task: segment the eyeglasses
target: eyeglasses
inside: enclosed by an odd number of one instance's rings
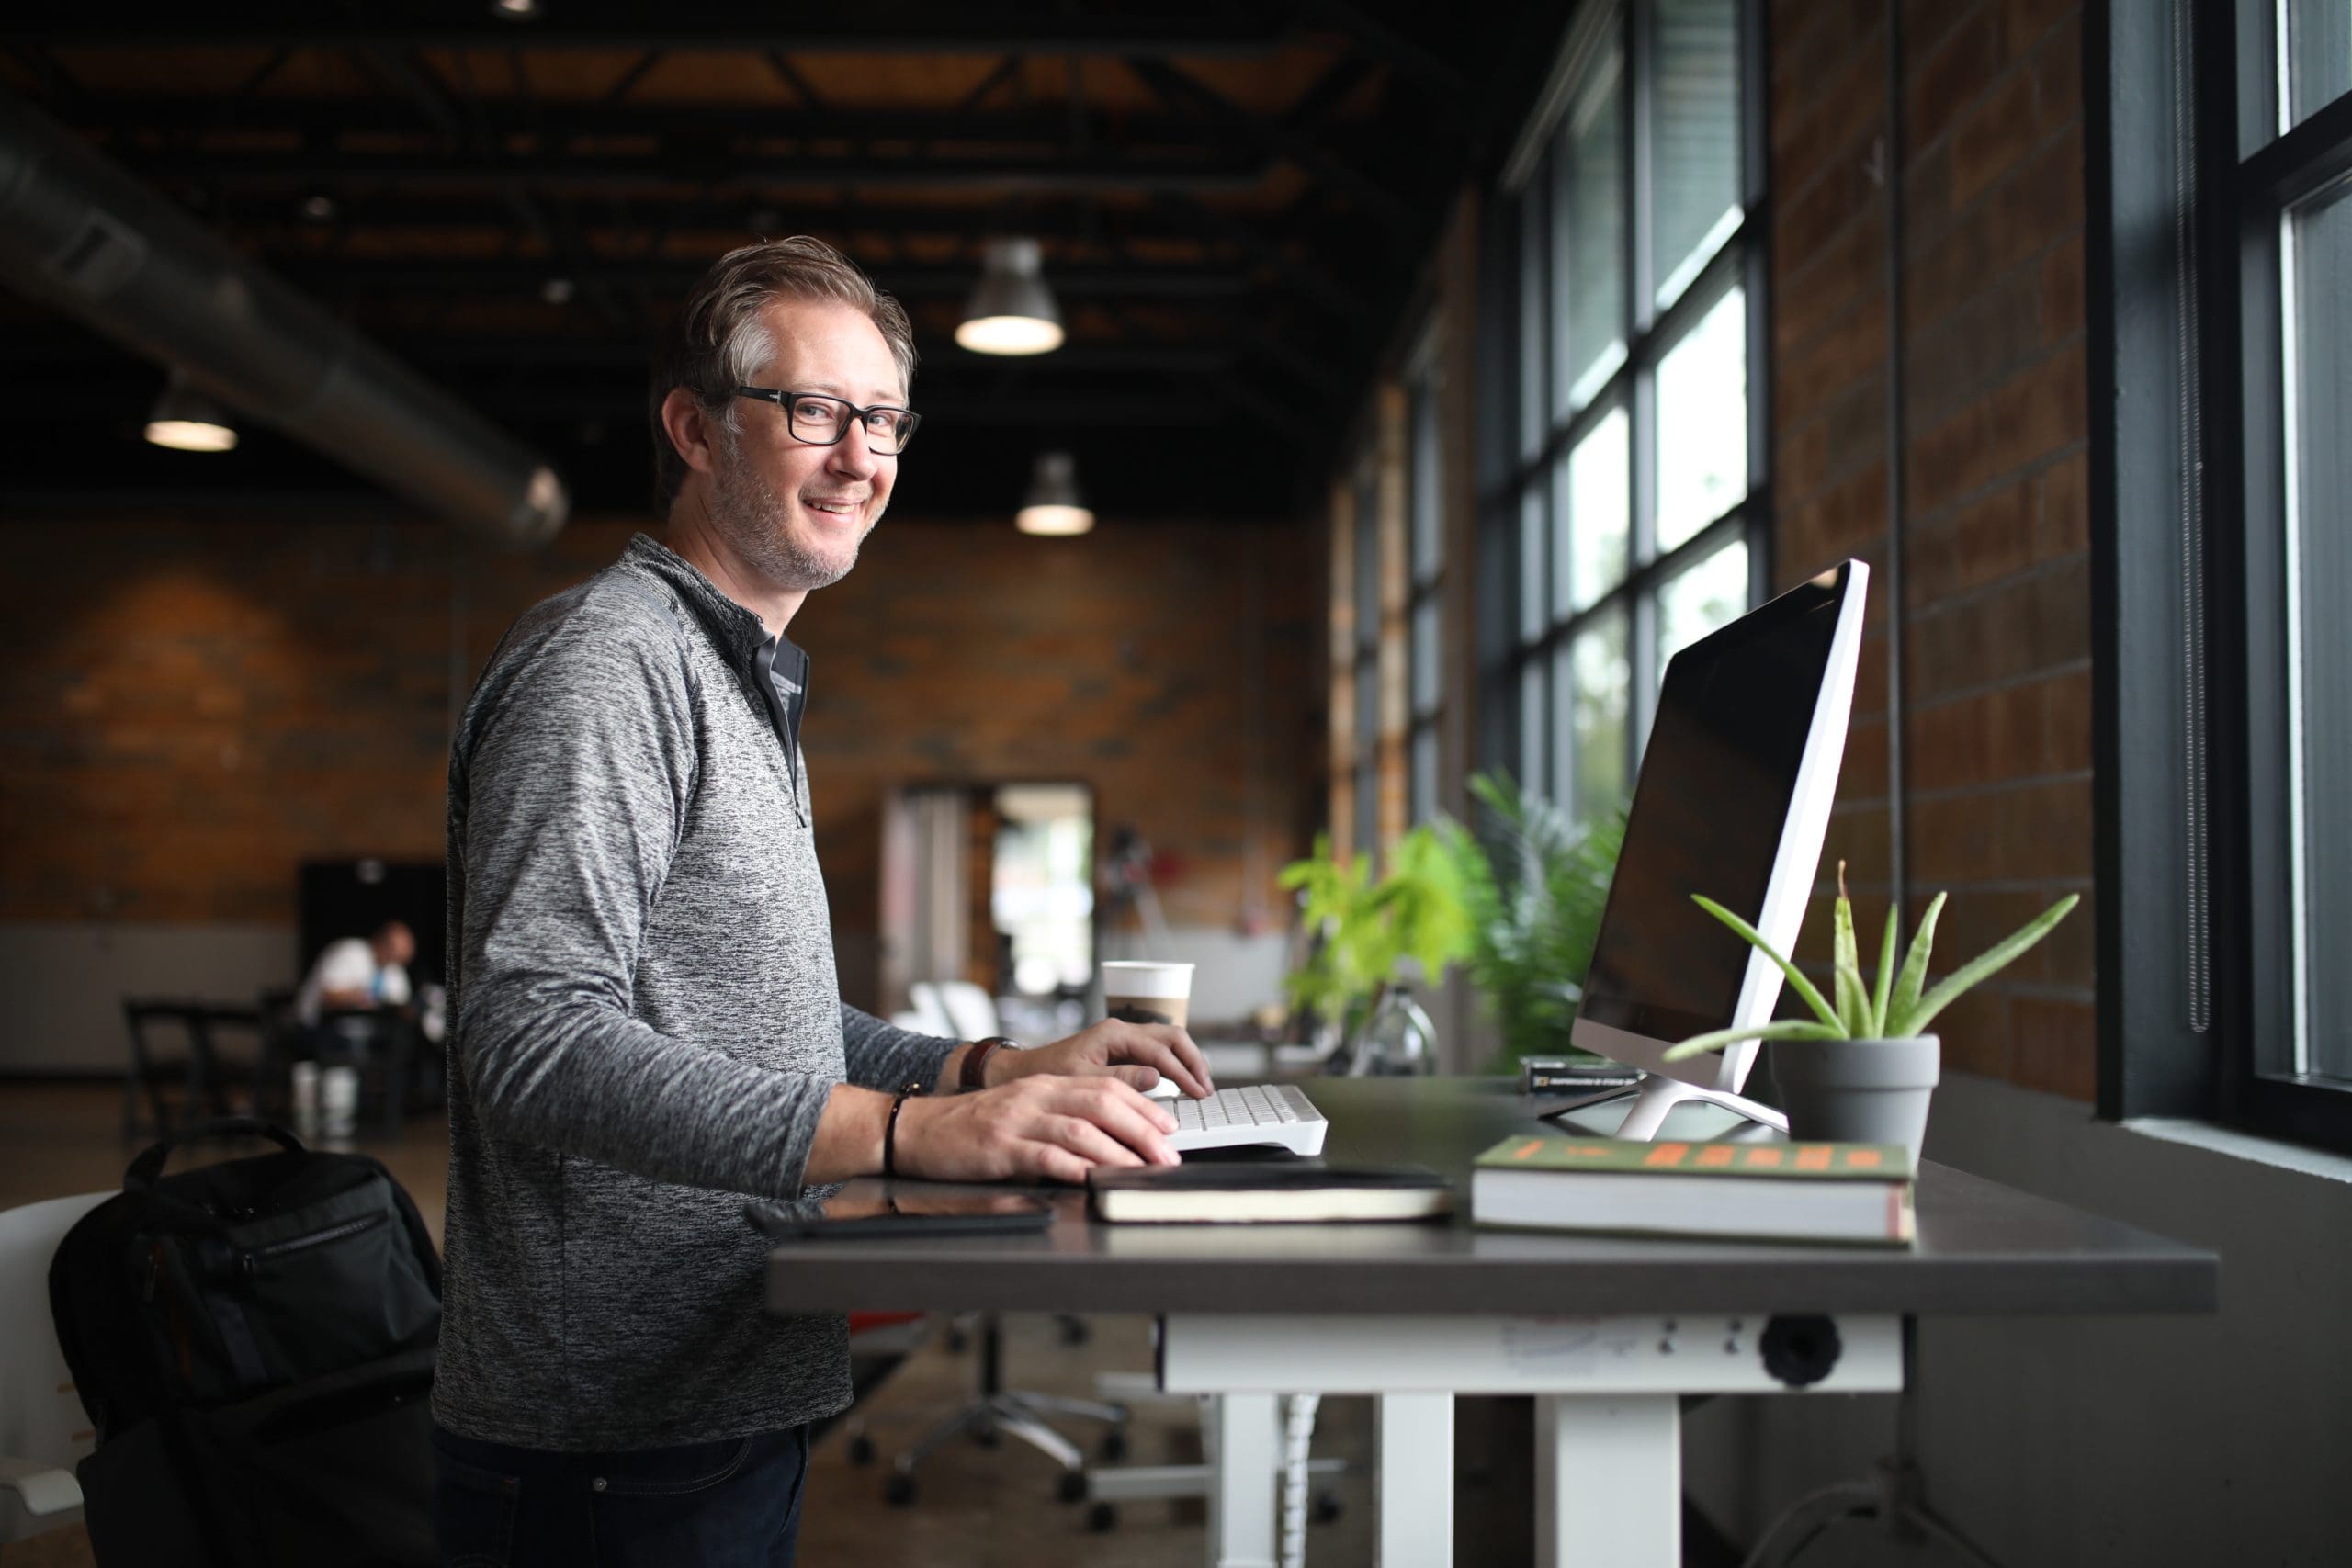
[[[805,444],[829,446],[840,443],[854,423],[864,425],[868,450],[878,455],[896,455],[903,451],[920,423],[920,415],[906,408],[887,406],[859,407],[836,397],[740,385],[733,389],[736,396],[771,401],[785,411],[790,435]]]

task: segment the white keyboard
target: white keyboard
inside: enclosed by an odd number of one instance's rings
[[[1274,1144],[1304,1157],[1320,1154],[1328,1128],[1327,1119],[1298,1089],[1287,1084],[1225,1089],[1202,1100],[1182,1096],[1162,1102],[1177,1119],[1178,1130],[1167,1141],[1178,1153],[1237,1145]]]

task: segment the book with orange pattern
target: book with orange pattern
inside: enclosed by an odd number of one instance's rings
[[[1483,1225],[1686,1236],[1902,1245],[1914,1238],[1913,1159],[1903,1145],[1799,1142],[1744,1143],[1648,1142],[1532,1134],[1502,1141],[1477,1157],[1471,1187],[1473,1222]]]

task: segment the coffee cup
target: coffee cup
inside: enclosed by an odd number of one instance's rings
[[[340,1065],[325,1067],[321,1077],[321,1098],[324,1134],[331,1139],[348,1138],[355,1130],[359,1090],[358,1074],[353,1066]]]
[[[1106,1017],[1126,1022],[1182,1025],[1187,1023],[1193,964],[1142,961],[1108,961],[1102,964]]]

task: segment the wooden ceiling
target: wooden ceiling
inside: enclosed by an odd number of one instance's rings
[[[653,332],[711,258],[756,236],[808,231],[839,244],[906,302],[917,328],[923,434],[901,467],[900,509],[1001,519],[1016,502],[1036,451],[1067,446],[1099,509],[1119,514],[1260,517],[1295,513],[1320,485],[1453,197],[1525,109],[1570,6],[1490,5],[1469,26],[1431,7],[1306,0],[1277,4],[909,4],[880,7],[544,0],[537,18],[507,21],[484,0],[153,6],[20,4],[0,54],[0,79],[210,224],[238,250],[344,318],[555,462],[582,511],[641,509],[650,487],[643,367]],[[2,486],[13,510],[36,498],[312,494],[357,482],[266,433],[223,458],[153,452],[135,438],[162,374],[74,322],[0,299],[7,418],[20,437]],[[987,239],[1035,235],[1070,334],[1060,352],[1022,362],[969,355],[951,342]]]

